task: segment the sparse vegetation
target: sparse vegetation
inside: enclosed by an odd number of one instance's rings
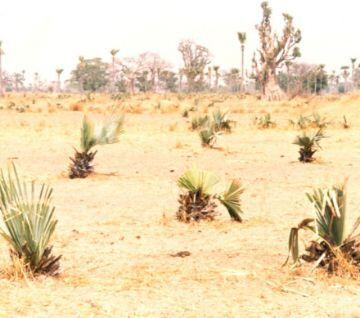
[[[324,138],[323,130],[319,129],[316,133],[311,133],[303,132],[302,136],[297,136],[294,142],[294,144],[300,146],[299,155],[300,153],[299,161],[301,162],[308,163],[313,161],[314,160],[313,156],[318,149],[316,148],[321,148],[320,145],[320,140]]]
[[[231,132],[232,126],[234,123],[234,121],[230,120],[228,115],[228,111],[221,112],[223,111],[220,110],[216,110],[218,111],[213,112],[213,121],[212,125],[213,127],[216,132],[222,131],[227,132]]]
[[[328,126],[330,123],[331,122],[327,121],[326,117],[323,117],[317,113],[314,113],[312,114],[311,123],[313,127],[322,129],[328,127]]]
[[[196,168],[192,168],[184,173],[178,180],[178,185],[181,189],[185,190],[185,194],[180,194],[179,199],[180,206],[176,215],[178,220],[187,223],[193,221],[207,220],[210,221],[215,219],[217,213],[215,200],[217,200],[224,205],[232,219],[239,222],[243,221],[239,215],[242,213],[240,201],[240,196],[244,191],[239,180],[235,179],[232,181],[228,189],[221,195],[215,194],[213,188],[218,184],[219,180],[217,176],[210,172],[202,171]]]
[[[261,117],[255,117],[254,123],[255,121],[255,123],[259,128],[264,129],[272,128],[276,127],[276,122],[272,120],[271,115],[272,114],[268,113],[267,114]]]

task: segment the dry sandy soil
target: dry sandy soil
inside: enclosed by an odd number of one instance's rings
[[[102,118],[101,110],[110,107],[114,102],[100,95],[90,102],[74,103],[79,97],[56,98],[48,96],[26,97],[31,106],[23,113],[6,108],[11,100],[17,105],[25,102],[21,96],[10,96],[0,102],[4,109],[0,111],[0,163],[3,168],[11,158],[15,161],[21,173],[29,179],[49,182],[54,188],[54,201],[59,222],[53,242],[55,254],[61,254],[62,275],[58,278],[41,277],[34,280],[10,279],[4,275],[0,276],[0,317],[313,317],[360,317],[360,284],[345,278],[328,277],[321,271],[311,271],[309,264],[294,270],[281,266],[286,258],[289,228],[313,213],[304,193],[318,186],[328,186],[350,175],[348,203],[350,224],[358,215],[360,199],[360,109],[360,93],[339,98],[331,96],[271,104],[260,102],[254,98],[198,96],[188,100],[182,97],[174,104],[175,97],[146,96],[141,99],[115,102],[126,110],[125,132],[119,143],[99,147],[96,159],[96,174],[84,180],[69,180],[66,175],[69,158],[79,141],[79,130],[83,112],[70,109],[92,110],[91,118]],[[217,173],[221,178],[221,190],[231,178],[239,177],[246,189],[243,196],[244,223],[233,223],[222,209],[217,221],[194,224],[181,224],[175,218],[179,191],[175,181],[192,164]],[[213,107],[229,108],[237,125],[232,134],[223,135],[218,144],[223,149],[205,149],[201,147],[197,133],[189,131],[189,119],[181,117],[181,110],[192,102],[206,108],[202,101],[221,98]],[[291,143],[299,131],[288,126],[288,120],[297,118],[299,114],[310,114],[314,109],[332,121],[316,163],[304,165],[297,161],[297,147]],[[259,129],[251,123],[254,115],[270,112],[278,125],[275,129]],[[8,246],[1,240],[0,268],[9,267]],[[339,122],[345,113],[351,124],[351,129],[343,129]],[[190,251],[190,256],[184,258],[170,256],[180,251]]]

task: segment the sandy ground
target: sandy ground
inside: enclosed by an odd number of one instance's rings
[[[253,104],[247,108],[236,107],[237,99],[232,100],[234,111],[232,116],[238,123],[232,134],[222,136],[218,143],[222,150],[202,148],[197,134],[188,130],[189,120],[181,117],[180,112],[127,114],[124,134],[119,143],[100,147],[96,160],[96,174],[84,180],[70,180],[65,177],[69,158],[78,142],[82,112],[49,109],[42,112],[29,112],[21,113],[11,110],[0,110],[0,163],[3,168],[9,159],[13,158],[22,174],[35,179],[48,182],[54,187],[54,201],[59,222],[53,242],[55,254],[62,254],[61,264],[63,272],[59,278],[40,278],[28,281],[0,278],[0,317],[280,317],[360,317],[360,283],[342,278],[329,278],[320,271],[311,272],[311,267],[306,265],[294,271],[280,267],[286,258],[289,228],[312,212],[304,194],[316,186],[328,186],[349,176],[349,218],[351,223],[358,215],[358,205],[360,201],[360,144],[359,95],[340,100],[306,102],[273,105]],[[231,178],[240,178],[246,190],[243,195],[244,223],[233,223],[223,209],[215,222],[190,225],[178,223],[175,218],[179,191],[176,184],[177,178],[192,164],[217,173],[221,178],[221,190]],[[323,140],[318,163],[306,165],[297,162],[297,147],[291,143],[299,131],[288,127],[287,120],[315,110],[330,116],[335,122],[327,131],[328,138]],[[258,130],[251,122],[255,112],[263,113],[270,111],[279,126],[274,129]],[[9,266],[7,245],[0,241],[0,267]],[[345,131],[338,122],[344,113],[353,126]],[[180,251],[189,251],[191,255],[184,258],[170,256]],[[91,118],[101,118],[100,114],[93,113]]]

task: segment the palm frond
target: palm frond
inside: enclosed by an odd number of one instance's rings
[[[316,215],[316,226],[318,235],[331,244],[337,246],[341,246],[346,238],[346,230],[345,226],[346,214],[346,186],[344,183],[343,185],[335,186],[330,189],[324,190],[319,189],[314,191],[312,194],[307,194],[309,201],[313,204]]]
[[[94,135],[94,125],[92,121],[85,116],[84,115],[81,131],[81,137],[80,144],[81,148],[84,152],[88,152],[90,149],[96,145],[96,139]]]
[[[316,220],[312,218],[308,218],[306,219],[305,219],[296,227],[291,228],[289,236],[288,245],[288,256],[284,264],[285,265],[287,264],[290,257],[291,255],[293,262],[293,263],[297,263],[299,260],[299,231],[302,230],[309,230],[313,232],[313,233],[317,233],[315,227],[311,224]]]
[[[1,169],[0,176],[0,207],[2,218],[2,225],[0,228],[0,235],[9,243],[13,250],[20,258],[24,258],[26,262],[34,272],[45,270],[45,265],[52,271],[57,271],[58,267],[57,263],[60,257],[55,258],[49,256],[51,248],[47,247],[54,232],[57,222],[54,216],[55,209],[51,203],[52,189],[44,184],[41,186],[40,191],[36,191],[34,182],[27,184],[20,180],[15,166],[13,163],[6,174]]]
[[[216,142],[218,134],[212,127],[207,127],[199,132],[199,136],[203,147],[213,147]]]
[[[209,117],[206,115],[204,116],[202,116],[194,117],[191,122],[191,129],[194,130],[201,128],[202,128],[206,125],[207,125],[209,121]]]
[[[115,119],[111,119],[106,122],[101,126],[98,127],[96,132],[95,135],[96,144],[100,144],[99,145],[115,143],[119,141],[119,136],[123,133],[124,129],[123,131],[124,116]]]
[[[223,111],[219,110],[216,110],[218,111],[213,112],[213,123],[212,125],[215,131],[226,131],[230,132],[231,130],[231,125],[233,122],[228,117],[228,111],[221,112]]]
[[[240,216],[240,213],[242,213],[240,197],[244,190],[239,180],[235,179],[231,182],[231,183],[228,189],[220,196],[219,197],[220,202],[225,206],[229,213],[232,219],[236,221],[241,222],[242,220]]]
[[[184,173],[178,180],[178,185],[179,187],[187,190],[192,193],[198,193],[210,195],[214,186],[220,181],[217,176],[210,172],[202,171],[195,167],[194,167]]]
[[[105,121],[102,125],[99,125],[95,127],[93,122],[84,115],[82,130],[81,128],[81,148],[84,152],[88,152],[90,149],[96,145],[100,145],[114,143],[118,142],[120,136],[123,132],[123,127],[124,117],[122,116],[118,118]]]

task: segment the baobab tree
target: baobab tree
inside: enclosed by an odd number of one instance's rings
[[[202,79],[204,72],[205,67],[210,63],[210,54],[209,50],[205,47],[194,42],[190,40],[184,40],[179,43],[178,49],[182,56],[184,65],[183,70],[186,77],[189,91],[196,91],[201,89],[203,85]]]
[[[2,57],[4,54],[4,52],[2,48],[2,41],[0,41],[0,96],[3,97],[4,95],[4,84],[3,80],[2,63]]]
[[[112,60],[111,80],[111,89],[110,87],[111,92],[113,92],[115,91],[116,73],[115,63],[116,61],[116,56],[119,51],[118,49],[112,49],[110,52]]]
[[[261,4],[262,12],[262,20],[260,24],[256,26],[259,34],[260,44],[260,48],[258,51],[258,58],[254,52],[253,63],[253,68],[258,82],[261,86],[262,97],[268,100],[280,100],[284,95],[277,82],[277,69],[281,68],[285,62],[293,60],[300,56],[300,51],[297,45],[301,40],[301,31],[293,27],[293,17],[285,13],[283,15],[285,25],[281,37],[272,31],[271,18],[272,11],[267,1],[265,1]]]
[[[57,78],[57,91],[60,92],[61,92],[61,74],[63,73],[63,69],[59,69],[61,68],[57,69],[56,68]]]
[[[159,90],[159,78],[161,73],[166,70],[170,68],[171,64],[166,61],[162,58],[161,58],[159,54],[151,52],[147,52],[140,54],[138,58],[139,64],[144,66],[145,69],[149,72],[151,79],[151,89],[156,92]]]
[[[120,63],[119,64],[121,68],[121,72],[123,76],[127,83],[129,90],[131,94],[135,94],[136,81],[137,77],[141,75],[145,70],[146,72],[146,67],[143,63],[143,59],[133,58],[124,58],[122,62]]]
[[[214,66],[213,69],[215,73],[215,90],[219,89],[218,88],[219,78],[220,73],[219,75],[219,66]]]
[[[355,86],[354,82],[355,74],[356,65],[355,67],[355,64],[357,59],[355,58],[351,58],[351,66],[352,70],[351,74],[352,86],[353,90]]]
[[[246,38],[246,33],[244,32],[238,32],[238,38],[241,45],[241,73],[242,81],[244,81],[244,54]],[[242,89],[243,91],[243,86]]]
[[[292,64],[292,62],[290,61],[286,61],[285,64],[287,72],[287,85],[286,90],[287,94],[289,94],[290,88],[290,67]]]

